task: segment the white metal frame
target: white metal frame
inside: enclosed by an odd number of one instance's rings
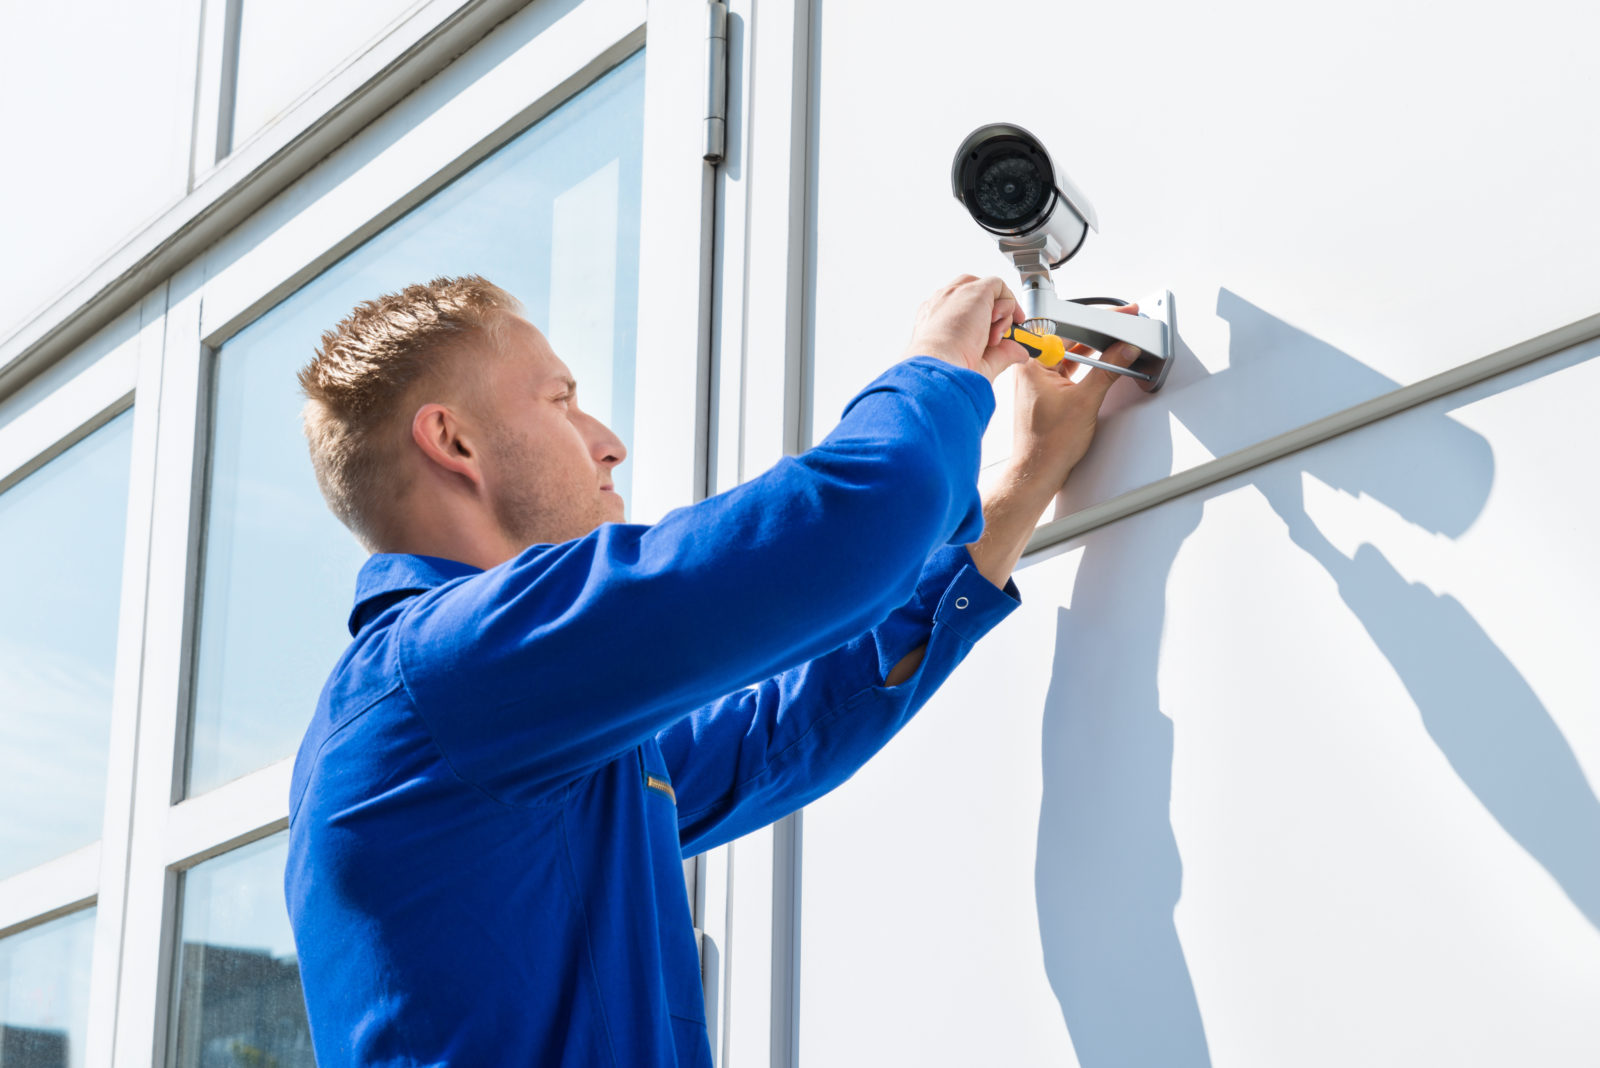
[[[53,392],[45,396],[0,429],[0,493],[16,483],[124,410],[133,396],[138,371],[140,338],[136,335],[111,350]]]
[[[141,302],[138,334],[0,428],[0,491],[122,411],[137,396],[104,837],[102,841],[0,883],[0,936],[98,903],[87,1065],[144,1068],[167,1063],[180,873],[202,861],[285,829],[291,760],[282,760],[205,794],[181,800],[204,495],[211,364],[217,348],[266,309],[647,43],[639,333],[652,341],[637,369],[638,395],[651,399],[635,416],[633,519],[647,522],[704,494],[713,172],[701,159],[705,14],[698,4],[645,4],[643,0],[435,0],[419,5],[369,48],[307,95],[287,117],[208,169],[216,150],[221,0],[206,0],[195,151],[196,191],[160,233],[141,235],[46,314],[0,345],[0,392],[65,354],[119,298],[169,264],[174,272]],[[225,229],[215,219],[220,204],[230,205]]]
[[[189,191],[182,199],[132,237],[0,343],[0,394],[73,350],[154,287],[202,254],[204,250],[339,146],[453,62],[456,57],[526,5],[529,0],[429,0],[415,8],[326,77],[275,122],[214,166],[222,73],[223,0],[196,0],[200,53],[196,66],[196,108]],[[545,0],[532,6],[551,12],[577,0]]]
[[[324,112],[328,101],[347,99],[354,87],[372,76],[375,61],[399,56],[470,6],[468,0],[416,0],[385,26],[377,27],[366,43],[332,69],[325,72],[285,110],[284,120],[239,137],[234,113],[242,0],[200,0],[200,48],[194,125],[191,143],[189,188],[193,189],[233,153],[247,150],[258,140],[281,143],[285,136],[316,122]],[[325,107],[300,107],[321,95]],[[279,132],[274,128],[286,124],[289,129]]]
[[[155,454],[156,407],[164,329],[165,287],[159,287],[128,313],[138,321],[136,332],[0,429],[0,493],[132,407],[134,416],[114,668],[102,838],[71,853],[0,882],[0,938],[92,905],[97,906],[90,981],[87,1064],[103,1063],[110,1040],[117,992],[116,977],[124,918],[123,899],[130,824],[129,804],[137,730],[139,679]]]
[[[810,195],[812,0],[729,0],[730,78],[727,161],[718,178],[714,393],[707,488],[719,492],[752,477],[806,446],[805,375],[808,353],[806,291]],[[786,1068],[798,1063],[798,954],[800,813],[698,859],[697,922],[719,946],[716,981],[707,983],[709,1015],[721,1024],[712,1036],[716,1063],[734,1068]]]
[[[652,346],[652,359],[639,364],[640,394],[656,401],[636,417],[637,513],[657,514],[694,498],[703,357],[700,325],[706,240],[699,212],[705,169],[698,156],[700,21],[668,5],[649,11],[631,0],[592,0],[555,16],[536,5],[519,15],[454,66],[455,80],[375,123],[340,150],[361,162],[265,234],[228,239],[174,280],[163,388],[158,499],[163,503],[152,534],[151,588],[142,725],[127,908],[148,921],[125,935],[115,1065],[161,1064],[167,1057],[178,875],[185,869],[239,845],[271,835],[285,827],[290,760],[279,762],[214,791],[177,803],[188,702],[188,653],[192,649],[210,362],[215,349],[266,309],[649,41],[642,255],[641,335],[671,338],[677,345]],[[681,115],[693,136],[677,141],[670,136]],[[503,57],[494,53],[505,37],[524,41]]]

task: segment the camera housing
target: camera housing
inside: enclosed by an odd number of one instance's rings
[[[1026,317],[1025,327],[1034,333],[1055,335],[1103,353],[1119,341],[1139,350],[1131,365],[1124,367],[1069,350],[1066,359],[1134,379],[1147,393],[1159,389],[1168,375],[1176,345],[1175,305],[1171,292],[1163,289],[1139,300],[1137,315],[1111,311],[1102,300],[1066,301],[1057,296],[1051,274],[1079,252],[1090,230],[1098,231],[1098,219],[1086,195],[1057,167],[1037,137],[1015,124],[993,123],[974,130],[958,147],[951,169],[952,192],[979,226],[992,235],[1020,275],[1018,298]]]
[[[1060,267],[1080,249],[1090,229],[1098,232],[1098,221],[1091,202],[1053,161],[1040,140],[1020,126],[996,122],[976,129],[963,141],[952,163],[951,189],[980,227],[996,237],[1003,251],[1034,249],[1050,269]]]

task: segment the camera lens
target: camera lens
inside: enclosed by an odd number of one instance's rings
[[[1013,225],[1038,213],[1045,205],[1050,186],[1042,177],[1033,161],[1020,152],[1010,152],[985,161],[975,180],[975,198],[979,210],[1001,225]]]
[[[980,129],[965,142],[957,155],[952,174],[953,189],[979,225],[999,236],[1025,234],[1046,222],[1055,209],[1057,193],[1050,161],[1029,134],[1008,131],[996,134],[993,127]]]

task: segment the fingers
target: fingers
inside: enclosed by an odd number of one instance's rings
[[[1022,313],[1014,297],[1004,296],[994,302],[991,315],[989,346],[997,345],[1003,336],[1008,333],[1013,323],[1022,321],[1018,318]]]
[[[1100,357],[1103,361],[1121,367],[1128,367],[1137,359],[1141,350],[1135,346],[1124,342],[1119,342],[1110,346]],[[1100,368],[1094,368],[1084,378],[1082,385],[1092,390],[1101,400],[1120,376]],[[1137,308],[1131,304],[1128,308]]]
[[[1100,368],[1091,368],[1079,383],[1079,387],[1090,390],[1101,400],[1120,376]],[[1135,346],[1120,342],[1112,345],[1098,357],[1101,361],[1121,367],[1129,367],[1136,359],[1141,351]],[[1086,355],[1094,354],[1095,350],[1081,344],[1074,344],[1068,351],[1073,354]],[[1138,304],[1130,304],[1113,309],[1118,313],[1134,315],[1138,313]]]
[[[963,274],[952,284],[956,288],[967,288],[967,295],[981,306],[988,303],[989,329],[981,360],[992,365],[1004,366],[1026,359],[1027,353],[1021,346],[1002,340],[1013,323],[1022,321],[1023,315],[1019,302],[1009,287],[997,275],[980,278]]]
[[[1013,321],[1020,321],[1022,316],[1016,297],[998,276],[982,278],[963,273],[932,295],[919,308],[907,355],[929,355],[969,369],[981,371],[992,378],[998,368],[1027,358],[1020,346],[1003,344],[1002,338]]]
[[[1005,335],[1008,329],[1007,320],[1001,319],[997,319],[990,324],[990,329],[987,343],[987,347],[992,347],[998,344]]]
[[[991,316],[990,347],[997,345],[1013,324],[1024,322],[1025,316],[1020,303],[1011,289],[998,277],[992,276],[982,280],[992,300]]]
[[[1004,340],[987,347],[981,358],[982,365],[988,369],[987,374],[992,382],[999,374],[1012,365],[1031,363],[1028,353],[1020,344],[1010,340]]]

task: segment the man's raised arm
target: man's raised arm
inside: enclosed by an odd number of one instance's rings
[[[979,640],[1015,609],[1021,598],[1009,576],[1043,514],[1090,445],[1099,408],[1115,376],[1096,370],[1076,384],[1061,371],[1030,364],[1017,368],[1013,453],[983,497],[983,534],[975,543],[938,549],[926,562],[914,596],[884,621],[836,650],[757,685],[717,700],[663,730],[657,739],[676,793],[681,844],[686,856],[712,848],[781,818],[841,784],[910,720]],[[1137,352],[1115,345],[1103,358],[1125,366]]]
[[[889,369],[851,401],[838,428],[817,446],[739,487],[669,514],[653,527],[609,523],[573,542],[531,548],[503,564],[420,595],[397,623],[399,667],[421,714],[458,773],[502,797],[538,795],[638,744],[694,707],[836,648],[910,599],[927,556],[941,546],[977,539],[984,521],[975,484],[981,435],[993,409],[992,376],[1023,357],[1021,348],[998,338],[1016,315],[1015,303],[999,280],[960,279],[925,305],[912,346],[927,351]]]

